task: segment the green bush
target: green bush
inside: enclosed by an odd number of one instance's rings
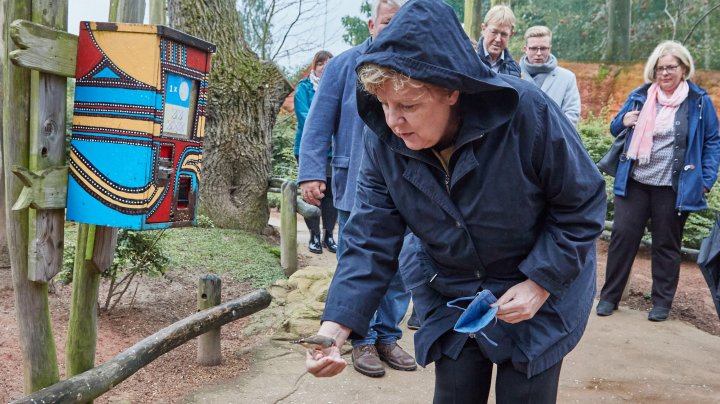
[[[284,113],[280,113],[272,132],[272,177],[286,178],[293,180],[297,178],[297,165],[293,151],[294,142],[297,125],[297,122],[294,114]]]
[[[708,209],[703,211],[690,213],[683,235],[683,247],[698,249],[702,239],[708,235],[715,220],[716,213],[720,211],[720,192],[717,185],[707,196],[708,202]],[[609,131],[609,125],[604,118],[591,116],[580,122],[577,129],[588,152],[593,160],[597,161],[602,157],[612,144],[613,138]],[[614,220],[614,195],[612,191],[615,178],[605,175],[606,185],[606,191],[608,199],[607,220]]]

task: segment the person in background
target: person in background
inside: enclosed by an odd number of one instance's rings
[[[297,128],[293,149],[295,157],[299,162],[299,151],[305,123],[311,104],[327,62],[333,57],[329,51],[321,50],[314,55],[312,62],[310,74],[305,78],[299,81],[295,91],[294,102],[295,114],[297,118]],[[333,234],[338,214],[332,200],[332,187],[328,186],[328,196],[322,200],[320,206],[324,235],[321,242],[320,229],[320,217],[310,218],[305,218],[305,222],[310,232],[310,237],[308,248],[311,253],[322,254],[322,244],[332,253],[336,253],[337,247]],[[326,184],[332,184],[331,158],[332,152],[328,151],[326,162]]]
[[[372,17],[368,22],[371,38],[334,58],[329,62],[309,113],[300,147],[300,160],[298,182],[303,199],[311,204],[318,206],[323,198],[328,198],[329,186],[325,181],[325,159],[332,143],[333,192],[334,202],[339,214],[339,234],[337,255],[341,258],[346,248],[344,228],[354,206],[356,195],[356,186],[362,154],[362,138],[365,125],[358,115],[356,97],[356,81],[355,65],[358,57],[364,53],[406,0],[375,0],[372,5]],[[408,309],[410,298],[400,275],[393,278],[380,302],[373,309],[377,313],[365,323],[366,331],[362,336],[356,335],[352,342],[353,348],[352,355],[354,368],[359,372],[370,377],[379,377],[385,374],[383,360],[392,368],[403,370],[415,370],[417,365],[413,357],[404,351],[396,342],[402,337],[402,330],[399,326]]]
[[[343,233],[348,248],[339,258],[316,339],[326,342],[306,354],[307,372],[318,377],[333,377],[347,366],[338,349],[348,336],[363,335],[373,311],[398,271],[411,289],[421,326],[415,334],[416,361],[422,366],[435,362],[435,403],[479,403],[487,401],[496,363],[495,397],[498,403],[555,402],[563,357],[575,347],[585,330],[596,293],[595,243],[604,226],[606,199],[604,180],[575,131],[558,106],[533,85],[517,77],[494,73],[482,64],[450,5],[438,0],[412,0],[400,9],[390,24],[357,61],[357,75],[364,88],[357,92],[358,111],[367,126],[355,205]],[[455,331],[462,310],[447,304],[458,298],[473,299],[491,293],[497,297],[495,319],[478,331]],[[404,267],[397,263],[401,251],[415,256],[415,265]]]
[[[690,81],[695,71],[693,60],[688,50],[678,42],[664,41],[657,46],[646,62],[643,79],[647,83],[632,91],[621,109],[610,124],[610,131],[615,136],[628,127],[626,146],[627,159],[620,159],[614,184],[615,204],[613,227],[608,253],[605,280],[596,310],[598,316],[609,316],[616,310],[629,277],[648,219],[651,221],[652,245],[651,254],[652,290],[651,294],[652,306],[648,316],[649,321],[665,321],[668,317],[679,280],[680,270],[682,233],[689,212],[706,209],[707,205],[705,196],[716,181],[720,156],[720,140],[716,110],[707,92]]]
[[[507,48],[510,40],[514,33],[516,19],[510,7],[503,5],[498,5],[491,8],[486,14],[482,26],[482,35],[478,41],[477,53],[484,64],[490,68],[493,72],[508,74],[515,76],[520,77],[521,73],[520,68],[511,55]]]
[[[542,26],[529,27],[524,36],[525,41],[524,54],[519,63],[522,71],[522,78],[536,85],[554,101],[558,104],[563,112],[575,126],[580,118],[581,102],[575,75],[570,71],[559,66],[556,57],[551,53],[552,45],[552,32],[548,27]]]

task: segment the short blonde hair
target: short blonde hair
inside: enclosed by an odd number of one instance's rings
[[[358,79],[365,91],[371,94],[376,95],[379,89],[388,81],[392,83],[395,90],[399,90],[405,87],[405,85],[410,85],[414,87],[419,88],[424,85],[410,77],[390,68],[375,64],[369,63],[361,66],[357,72]]]
[[[526,45],[528,39],[534,37],[549,37],[552,44],[552,31],[548,27],[544,26],[532,26],[525,31],[524,37]]]
[[[665,56],[674,56],[685,68],[685,74],[684,79],[687,80],[693,77],[695,71],[693,59],[689,51],[681,44],[679,42],[668,40],[660,43],[654,50],[647,60],[644,71],[644,79],[646,83],[652,83],[655,79],[655,68],[659,59]]]
[[[497,5],[493,7],[486,13],[483,24],[486,25],[491,22],[494,22],[500,25],[510,25],[514,33],[515,27],[516,19],[510,7],[503,5]]]

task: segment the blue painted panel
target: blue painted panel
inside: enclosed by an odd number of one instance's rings
[[[126,89],[121,88],[99,87],[76,86],[75,91],[75,100],[82,102],[99,102],[114,103],[152,107],[156,107],[162,103],[155,91]]]
[[[69,176],[68,185],[68,192],[66,216],[67,220],[83,223],[138,230],[142,228],[145,217],[144,215],[128,215],[114,210],[100,202],[85,192],[73,178]]]
[[[106,78],[119,79],[120,77],[113,71],[107,67],[106,67],[92,77],[95,78]]]
[[[144,186],[150,182],[152,169],[153,155],[151,146],[141,146],[100,142],[95,142],[73,139],[72,144],[82,154],[106,177],[110,180],[125,187],[139,187]]]

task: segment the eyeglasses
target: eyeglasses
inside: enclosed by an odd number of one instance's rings
[[[671,74],[675,72],[678,69],[679,65],[668,65],[666,66],[659,66],[655,67],[654,71],[658,74],[663,72],[663,71]]]
[[[542,53],[548,52],[550,49],[550,47],[529,47],[527,48],[530,52],[535,53],[536,53],[539,51]]]

